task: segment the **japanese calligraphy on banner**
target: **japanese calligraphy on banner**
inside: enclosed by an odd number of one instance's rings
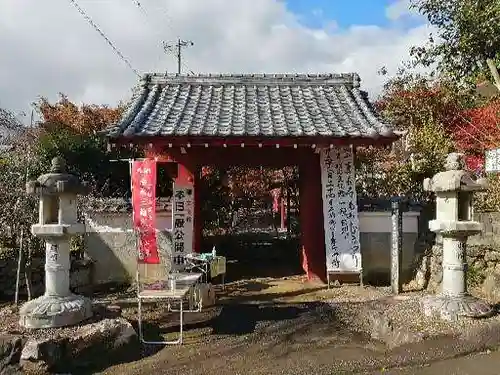
[[[193,252],[193,231],[194,197],[194,185],[180,185],[174,184],[173,195],[173,248],[172,269],[184,269],[185,256]]]
[[[138,233],[139,257],[139,261],[150,264],[160,264],[157,245],[156,228],[156,161],[147,159],[143,161],[133,161],[131,177],[132,193],[133,222],[134,228]]]
[[[349,272],[361,272],[361,257],[359,233],[359,222],[355,184],[355,175],[353,151],[352,147],[342,147],[334,149],[322,149],[320,152],[323,206],[327,269],[328,271]]]

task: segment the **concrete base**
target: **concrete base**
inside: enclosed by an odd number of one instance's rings
[[[23,305],[19,311],[20,319],[19,323],[22,327],[35,329],[42,328],[54,328],[74,325],[92,317],[92,305],[89,298],[73,294],[63,297],[45,295],[28,302]]]
[[[468,295],[460,297],[456,297],[441,295],[435,296],[426,296],[421,301],[423,312],[427,317],[437,316],[444,320],[451,321],[455,321],[462,317],[480,318],[492,316],[494,312],[493,306],[478,298]]]

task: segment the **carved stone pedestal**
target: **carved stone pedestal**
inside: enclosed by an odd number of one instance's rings
[[[493,312],[492,306],[482,300],[470,295],[466,295],[458,297],[441,295],[435,296],[426,296],[421,301],[423,312],[426,316],[437,316],[444,320],[451,321],[457,321],[460,317],[481,318],[491,316]]]
[[[36,329],[41,328],[53,328],[74,325],[91,317],[92,315],[92,304],[89,298],[73,294],[64,297],[45,295],[25,303],[20,311],[20,323],[23,327]]]

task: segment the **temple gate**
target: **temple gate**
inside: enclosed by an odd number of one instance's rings
[[[177,173],[174,177],[174,218],[176,190],[184,197],[189,189],[192,194],[192,227],[184,228],[190,235],[183,239],[183,252],[200,251],[202,232],[199,188],[200,170],[203,165],[227,166],[231,165],[277,167],[298,165],[300,177],[300,214],[303,267],[309,279],[320,279],[325,281],[327,272],[361,272],[362,263],[359,242],[359,225],[355,191],[354,158],[355,147],[370,145],[381,147],[389,146],[397,137],[390,126],[380,121],[368,101],[366,93],[360,90],[360,80],[357,74],[290,75],[284,74],[220,75],[180,75],[146,74],[140,83],[140,87],[121,120],[105,132],[110,144],[123,145],[136,144],[144,148],[147,156],[162,162],[178,163]]]

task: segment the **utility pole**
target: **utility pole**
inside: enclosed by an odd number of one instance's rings
[[[176,54],[178,68],[176,73],[181,74],[182,56],[182,48],[192,46],[195,44],[191,41],[187,40],[183,40],[179,38],[175,44],[173,43],[163,42],[163,47],[165,52],[172,52]]]

